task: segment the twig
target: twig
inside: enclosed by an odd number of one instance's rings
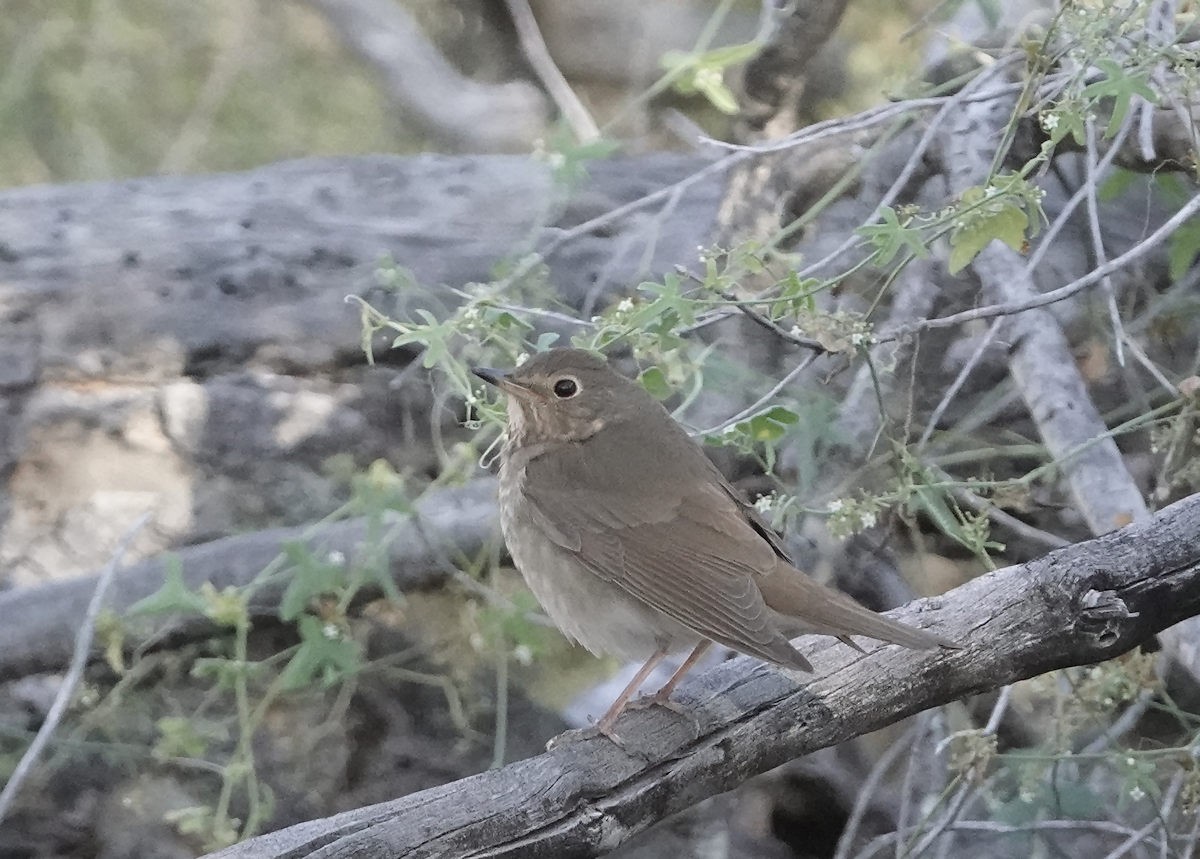
[[[922,450],[929,440],[946,409],[965,383],[967,378],[981,359],[987,349],[995,339],[1003,322],[1003,319],[996,319],[992,324],[945,393],[933,411],[916,446],[917,451]]]
[[[786,375],[765,394],[749,406],[716,426],[707,429],[694,431],[690,434],[696,437],[713,435],[723,432],[728,428],[753,415],[764,406],[775,398],[777,394],[795,379],[815,358],[815,354],[810,354]]]
[[[1105,172],[1097,166],[1095,121],[1090,116],[1085,123],[1086,128],[1087,150],[1085,154],[1086,176],[1085,184],[1087,218],[1096,265],[1104,265],[1107,261],[1107,253],[1105,249],[1103,235],[1099,219],[1098,184]],[[1113,330],[1117,365],[1125,367],[1124,345],[1125,333],[1116,300],[1116,292],[1111,276],[1104,276],[1101,282]],[[1117,139],[1113,140],[1113,149],[1118,148],[1133,125],[1134,112],[1130,111],[1123,122]]]
[[[76,636],[74,652],[67,672],[43,723],[0,794],[0,822],[4,819],[22,785],[56,730],[72,699],[88,662],[95,625],[109,587],[116,573],[118,566],[131,542],[151,518],[151,513],[147,512],[141,516],[120,540],[108,564],[99,577],[86,613]]]
[[[878,758],[858,791],[854,807],[840,836],[833,859],[846,859],[873,797],[887,772],[906,748],[915,747],[918,739],[918,727],[915,725],[910,727]]]
[[[527,0],[506,0],[506,5],[513,22],[521,49],[540,80],[570,126],[577,140],[582,143],[590,143],[600,138],[600,131],[586,108],[573,91],[550,54]]]
[[[1200,194],[1196,194],[1179,211],[1143,240],[1125,253],[1094,269],[1087,274],[1064,286],[1024,300],[990,305],[910,324],[880,335],[879,339],[891,339],[922,330],[949,327],[970,321],[1011,315],[1059,302],[1071,297],[1112,273],[1143,257],[1173,234],[1180,227],[1200,212]]]

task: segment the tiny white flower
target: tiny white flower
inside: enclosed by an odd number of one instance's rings
[[[340,632],[336,624],[332,623],[326,623],[322,628],[322,633],[325,638],[329,640],[335,640],[340,638]]]
[[[774,496],[770,495],[763,495],[754,502],[755,509],[761,514],[769,514],[773,508],[775,500]]]
[[[861,528],[868,529],[874,527],[877,521],[877,514],[873,511],[868,512],[864,511],[860,515]]]
[[[1139,786],[1136,785],[1130,789],[1129,794],[1130,798],[1137,802],[1147,797],[1145,791]]]
[[[329,552],[326,559],[328,564],[335,566],[343,566],[347,560],[343,552],[335,550]]]
[[[634,307],[633,301],[629,298],[624,298],[617,304],[617,311],[620,313],[626,313],[632,311]]]
[[[1041,124],[1045,130],[1053,132],[1056,129],[1059,123],[1059,116],[1054,113],[1043,113],[1040,117]]]
[[[841,511],[845,505],[843,499],[835,499],[829,503],[827,510],[828,513],[835,513]]]
[[[531,664],[533,655],[531,648],[527,645],[523,644],[519,644],[513,650],[513,657],[520,665],[527,666]]]
[[[798,325],[793,325],[789,331],[789,334],[793,337],[799,338],[804,336],[802,331]]]
[[[515,366],[520,366],[528,360],[530,356],[527,352],[521,352],[517,357],[515,362]]]

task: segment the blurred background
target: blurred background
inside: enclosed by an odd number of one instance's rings
[[[520,46],[510,12],[495,0],[413,0],[409,2],[315,0],[158,2],[151,0],[79,0],[75,2],[13,0],[0,24],[0,182],[5,186],[242,169],[300,156],[433,151],[526,151],[552,131],[551,107]],[[644,94],[664,73],[667,54],[691,50],[712,23],[719,4],[697,0],[613,1],[553,0],[529,4],[551,56],[579,97],[613,138],[629,149],[692,148],[696,141],[685,125],[663,121],[664,111],[676,111],[714,135],[727,134],[730,121],[699,94],[691,98],[669,91],[647,99]],[[899,39],[936,6],[944,19],[951,11],[945,3],[864,1],[850,4],[838,34],[822,55],[808,100],[813,115],[834,115],[871,104],[903,89],[917,71],[930,32],[925,28]],[[713,46],[748,42],[761,27],[759,3],[730,3],[710,36]]]

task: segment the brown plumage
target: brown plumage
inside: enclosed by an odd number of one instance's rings
[[[602,359],[581,350],[559,349],[538,354],[510,373],[478,368],[475,374],[509,394],[508,432],[501,459],[500,502],[503,531],[514,561],[551,618],[565,634],[594,652],[647,660],[642,670],[599,723],[607,734],[630,696],[666,653],[692,646],[693,654],[655,698],[664,702],[679,679],[713,641],[771,662],[809,672],[812,666],[788,639],[809,632],[833,635],[854,646],[848,635],[862,635],[917,649],[957,646],[952,641],[882,616],[808,577],[791,564],[778,538],[657,401],[636,383],[612,371]]]

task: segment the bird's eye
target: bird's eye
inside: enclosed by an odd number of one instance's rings
[[[578,383],[573,378],[561,378],[554,383],[553,387],[553,391],[556,396],[562,399],[570,398],[576,395],[579,389]]]

